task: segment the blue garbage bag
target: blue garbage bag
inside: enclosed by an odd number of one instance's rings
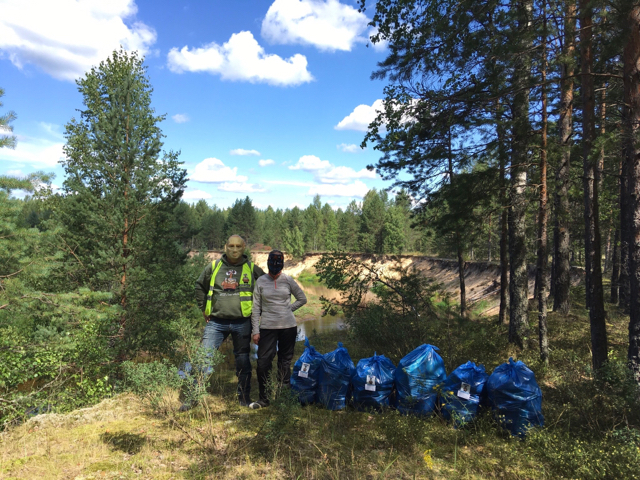
[[[395,367],[391,361],[383,355],[378,356],[375,352],[373,357],[365,358],[359,361],[351,379],[354,406],[359,410],[373,409],[379,410],[383,407],[389,407],[394,389],[395,378],[394,377]]]
[[[483,365],[477,365],[473,362],[469,361],[454,370],[445,380],[440,389],[442,412],[444,418],[448,420],[452,419],[455,426],[460,426],[470,421],[477,415],[478,407],[484,396],[485,392],[485,386],[488,379],[488,376]]]
[[[304,344],[306,348],[294,365],[290,382],[292,390],[297,393],[300,402],[304,405],[314,403],[317,399],[317,392],[318,378],[322,363],[323,356],[310,344],[306,336]]]
[[[324,405],[327,409],[334,410],[340,410],[345,408],[350,396],[350,380],[353,374],[355,367],[350,357],[346,348],[339,341],[337,349],[324,355],[322,361],[322,365],[320,372],[318,386],[318,401]]]
[[[541,411],[542,393],[536,381],[534,373],[521,361],[514,362],[511,357],[508,362],[498,366],[488,379],[486,387],[488,400],[496,418],[514,436],[524,437],[530,427],[544,426],[544,418]]]
[[[438,348],[428,344],[423,344],[401,359],[395,371],[395,380],[398,399],[398,410],[402,413],[410,413],[418,415],[429,415],[435,408],[438,395],[434,387],[445,379],[446,373],[443,360],[437,352]]]

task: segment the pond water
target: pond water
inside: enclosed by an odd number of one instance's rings
[[[345,322],[343,317],[339,316],[325,316],[298,323],[298,332],[297,341],[304,341],[305,336],[310,336],[314,331],[317,333],[322,333],[334,330],[345,329]]]
[[[297,324],[298,330],[296,341],[299,342],[305,340],[305,336],[308,337],[314,333],[322,333],[337,330],[344,329],[346,325],[343,317],[339,316],[325,316],[301,322]],[[251,342],[251,358],[255,360],[257,359],[258,346]]]

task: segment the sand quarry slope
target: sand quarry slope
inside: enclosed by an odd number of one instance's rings
[[[436,282],[442,284],[443,290],[452,295],[456,299],[459,295],[458,264],[456,260],[436,258],[427,256],[399,255],[352,254],[353,258],[368,264],[375,264],[381,268],[381,273],[393,277],[393,269],[397,267],[407,268],[412,267]],[[483,300],[487,303],[481,315],[494,315],[498,313],[499,304],[500,269],[498,264],[491,262],[465,262],[465,281],[467,302],[474,303]],[[296,278],[304,269],[313,271],[322,254],[318,253],[308,253],[301,259],[296,260],[285,254],[285,263],[284,272]],[[252,252],[252,260],[266,271],[268,252]],[[584,271],[580,268],[572,267],[571,275],[574,286],[578,284],[584,279]],[[529,276],[529,296],[533,298],[535,278],[535,267],[530,265],[528,270]],[[206,257],[212,260],[219,258],[222,252],[217,251],[209,251]]]

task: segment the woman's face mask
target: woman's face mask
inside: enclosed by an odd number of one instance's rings
[[[284,266],[284,256],[282,252],[276,251],[272,251],[269,255],[267,262],[268,269],[270,274],[275,275],[279,274],[282,270]]]

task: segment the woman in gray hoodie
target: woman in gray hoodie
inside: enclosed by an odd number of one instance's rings
[[[257,371],[259,390],[259,400],[250,404],[250,408],[256,409],[265,407],[269,405],[269,393],[267,385],[272,363],[277,351],[278,359],[277,381],[280,385],[290,385],[291,365],[297,334],[297,324],[293,312],[308,302],[304,293],[294,279],[282,272],[284,264],[284,256],[281,251],[273,250],[269,255],[267,262],[269,273],[259,278],[255,284],[253,297],[252,324],[252,334],[254,343],[259,346],[258,352]],[[291,295],[295,297],[295,302],[291,303]]]

